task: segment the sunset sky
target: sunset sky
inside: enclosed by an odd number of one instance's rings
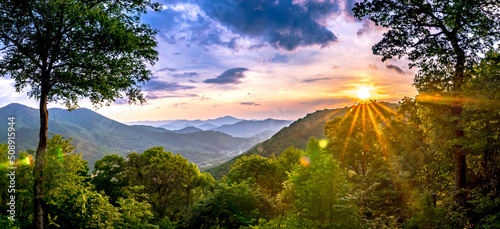
[[[102,107],[96,112],[121,122],[147,120],[184,119],[207,119],[230,115],[238,118],[255,119],[273,118],[284,119],[296,119],[320,109],[341,107],[352,104],[358,100],[356,93],[361,87],[368,87],[373,99],[395,102],[406,96],[416,96],[416,91],[412,84],[416,69],[408,69],[406,59],[380,62],[381,57],[372,55],[371,47],[381,39],[384,29],[376,26],[367,20],[359,21],[353,17],[351,11],[353,1],[307,0],[284,1],[278,0],[196,0],[188,1],[163,1],[164,9],[161,13],[150,12],[141,19],[160,31],[157,36],[159,61],[152,67],[153,79],[141,88],[148,102],[143,105],[130,105],[123,99],[108,107]],[[15,93],[12,80],[1,78],[0,83],[0,107],[15,101],[36,108],[37,102],[27,97],[26,92]],[[87,100],[81,100],[80,107],[93,108]],[[63,107],[56,103],[49,107]]]

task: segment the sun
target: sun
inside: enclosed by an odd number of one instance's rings
[[[357,92],[357,97],[364,100],[370,98],[371,95],[370,92],[369,88],[364,87],[360,89]]]

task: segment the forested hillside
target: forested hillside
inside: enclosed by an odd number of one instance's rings
[[[89,109],[79,109],[72,111],[54,108],[49,110],[49,133],[65,136],[67,138],[74,138],[73,143],[77,148],[77,152],[82,153],[82,159],[89,161],[89,165],[92,169],[95,161],[109,154],[117,154],[124,156],[132,152],[141,152],[155,146],[163,146],[174,154],[179,154],[202,167],[215,163],[219,163],[243,152],[262,140],[258,138],[238,138],[219,132],[211,131],[195,132],[191,131],[175,133],[164,129],[147,126],[129,126],[107,118]],[[18,149],[23,151],[35,149],[38,143],[37,129],[39,129],[38,110],[19,104],[11,104],[0,109],[0,118],[5,120],[11,116],[16,117],[16,129],[18,137]],[[1,132],[0,139],[7,139],[7,132]],[[8,122],[0,123],[0,127],[6,129]]]

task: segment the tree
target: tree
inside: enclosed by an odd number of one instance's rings
[[[348,196],[349,186],[345,173],[340,169],[338,161],[331,155],[320,145],[318,140],[311,138],[308,143],[307,150],[305,154],[309,158],[310,163],[303,166],[297,166],[290,174],[290,180],[294,201],[294,206],[291,215],[284,224],[286,227],[297,228],[359,228],[360,226],[355,213],[355,209]]]
[[[95,162],[94,171],[94,177],[92,178],[92,182],[95,186],[96,190],[103,191],[106,195],[110,197],[111,203],[115,204],[120,197],[124,197],[124,194],[122,188],[127,185],[127,180],[125,176],[125,162],[124,158],[116,154],[111,155],[105,155],[102,159]]]
[[[196,165],[189,162],[179,154],[174,155],[170,152],[165,152],[163,147],[155,147],[145,151],[141,154],[133,153],[128,155],[128,160],[126,163],[125,174],[130,186],[140,185],[144,186],[144,193],[148,193],[146,200],[151,204],[153,212],[158,220],[163,220],[166,218],[173,221],[178,221],[185,216],[190,206],[204,194],[204,187],[214,182],[214,179],[207,173],[201,173]]]
[[[389,29],[384,35],[383,39],[372,48],[374,54],[383,56],[382,61],[397,57],[407,56],[411,62],[409,67],[418,67],[419,71],[415,78],[415,84],[418,90],[422,92],[433,90],[458,93],[463,85],[470,77],[467,73],[467,69],[479,62],[481,55],[490,50],[498,40],[500,33],[500,14],[498,14],[498,0],[477,1],[471,0],[455,0],[439,1],[417,0],[365,0],[355,4],[353,11],[356,17],[360,19],[366,16],[377,24]],[[462,145],[456,144],[452,148],[455,171],[455,191],[465,188],[466,182],[466,155]],[[461,121],[462,104],[457,100],[450,106],[452,113],[455,117],[453,123],[458,127]],[[462,139],[464,135],[462,128],[457,128],[453,131],[455,139]]]
[[[0,6],[0,40],[2,57],[0,61],[0,76],[7,76],[15,80],[15,87],[18,92],[29,87],[28,95],[39,101],[40,121],[39,143],[36,152],[34,175],[35,211],[35,223],[37,228],[43,228],[43,194],[42,190],[43,172],[46,159],[48,116],[47,103],[61,101],[70,109],[78,108],[78,99],[88,97],[94,105],[109,104],[117,98],[121,98],[124,92],[130,102],[145,101],[137,84],[149,81],[151,72],[146,68],[146,62],[153,64],[157,59],[157,52],[153,49],[156,45],[154,38],[156,31],[148,25],[140,23],[140,15],[146,12],[148,6],[159,11],[160,5],[149,0],[126,0],[122,1],[104,0],[75,1],[65,0],[29,0],[25,1],[1,1]]]
[[[255,154],[248,156],[244,156],[236,161],[235,165],[232,165],[230,173],[226,177],[226,182],[229,184],[240,183],[246,180],[251,184],[257,184],[262,191],[269,195],[269,197],[275,197],[283,188],[283,183],[287,178],[287,171],[281,168],[277,158],[266,158]]]
[[[264,212],[271,207],[271,203],[253,187],[244,181],[230,185],[221,182],[216,186],[214,190],[210,192],[194,204],[190,209],[189,217],[185,223],[185,228],[238,228],[257,223],[257,220],[262,217]]]

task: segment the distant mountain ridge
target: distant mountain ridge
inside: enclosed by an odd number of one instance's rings
[[[210,130],[223,132],[235,137],[242,137],[247,138],[255,136],[264,132],[269,131],[275,133],[292,123],[292,121],[284,120],[267,119],[265,120],[246,120],[242,121],[232,124],[224,125]]]
[[[180,130],[172,131],[172,132],[181,134],[194,133],[198,132],[202,132],[204,130],[195,127],[189,126],[187,127],[186,127]]]
[[[201,131],[206,131],[210,130],[222,132],[230,135],[234,137],[239,137],[248,138],[256,136],[262,138],[266,136],[270,137],[275,133],[292,123],[294,121],[288,120],[267,119],[263,120],[247,120],[235,118],[231,116],[224,116],[216,119],[200,120],[174,120],[150,121],[128,122],[129,125],[146,125],[163,128],[175,133],[189,133]]]
[[[215,162],[219,163],[243,152],[262,140],[257,138],[242,138],[234,137],[224,133],[215,131],[206,131],[182,133],[175,133],[162,128],[147,126],[130,126],[105,117],[91,110],[82,108],[70,112],[64,109],[53,108],[49,110],[49,133],[60,134],[67,138],[73,138],[72,143],[77,147],[76,152],[81,153],[83,158],[89,162],[89,167],[93,167],[95,161],[108,154],[118,154],[124,156],[133,151],[140,152],[155,146],[163,146],[166,150],[180,155],[201,166],[207,166]],[[16,117],[16,148],[23,151],[36,149],[38,143],[39,123],[39,110],[19,104],[10,104],[0,109],[0,120],[5,120],[11,116]],[[7,131],[0,131],[0,142],[5,142],[7,138]],[[7,129],[7,122],[0,122],[0,128]]]
[[[242,121],[245,119],[240,119],[230,116],[225,116],[214,119],[200,120],[201,119],[191,120],[182,119],[172,120],[146,121],[125,122],[125,124],[132,125],[147,125],[157,127],[161,127],[170,130],[179,130],[190,126],[198,128],[204,130],[209,130],[223,125],[234,124],[240,121]]]

